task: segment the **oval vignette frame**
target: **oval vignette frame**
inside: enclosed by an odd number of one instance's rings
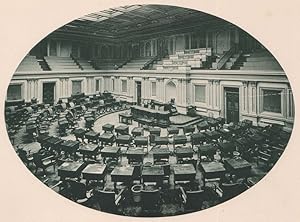
[[[269,86],[265,87],[268,88],[269,88]]]

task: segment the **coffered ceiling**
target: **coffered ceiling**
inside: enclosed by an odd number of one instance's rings
[[[190,9],[163,5],[132,5],[128,6],[123,6],[89,14],[73,21],[63,26],[54,32],[52,36],[61,36],[65,35],[70,36],[96,39],[95,38],[113,41],[124,41],[156,37],[162,35],[169,35],[188,32],[192,29],[210,28],[222,26],[231,24],[214,16],[201,12]]]

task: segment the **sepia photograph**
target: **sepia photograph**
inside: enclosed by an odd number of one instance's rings
[[[133,4],[109,8],[84,15],[54,30],[30,49],[17,67],[6,89],[4,115],[6,134],[17,157],[30,173],[45,187],[68,201],[99,212],[128,217],[168,217],[199,212],[217,206],[243,194],[262,180],[280,160],[289,142],[294,127],[295,107],[292,87],[283,67],[267,47],[242,28],[226,20],[203,11],[178,6],[158,4]]]

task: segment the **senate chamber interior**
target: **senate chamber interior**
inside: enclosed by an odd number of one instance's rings
[[[163,5],[129,5],[93,13],[77,19],[57,29],[34,46],[18,66],[8,86],[5,104],[5,116],[7,132],[12,145],[20,159],[33,174],[50,189],[79,204],[102,212],[135,217],[157,217],[178,215],[207,209],[239,195],[254,185],[266,175],[278,160],[288,143],[294,123],[294,104],[292,90],[285,72],[270,51],[246,32],[233,24],[211,15],[190,9]]]

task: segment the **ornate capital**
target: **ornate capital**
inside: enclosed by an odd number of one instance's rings
[[[242,81],[243,86],[246,87],[247,86],[249,82],[247,81]]]
[[[250,83],[251,87],[256,87],[257,86],[257,82],[253,81],[248,82]]]

